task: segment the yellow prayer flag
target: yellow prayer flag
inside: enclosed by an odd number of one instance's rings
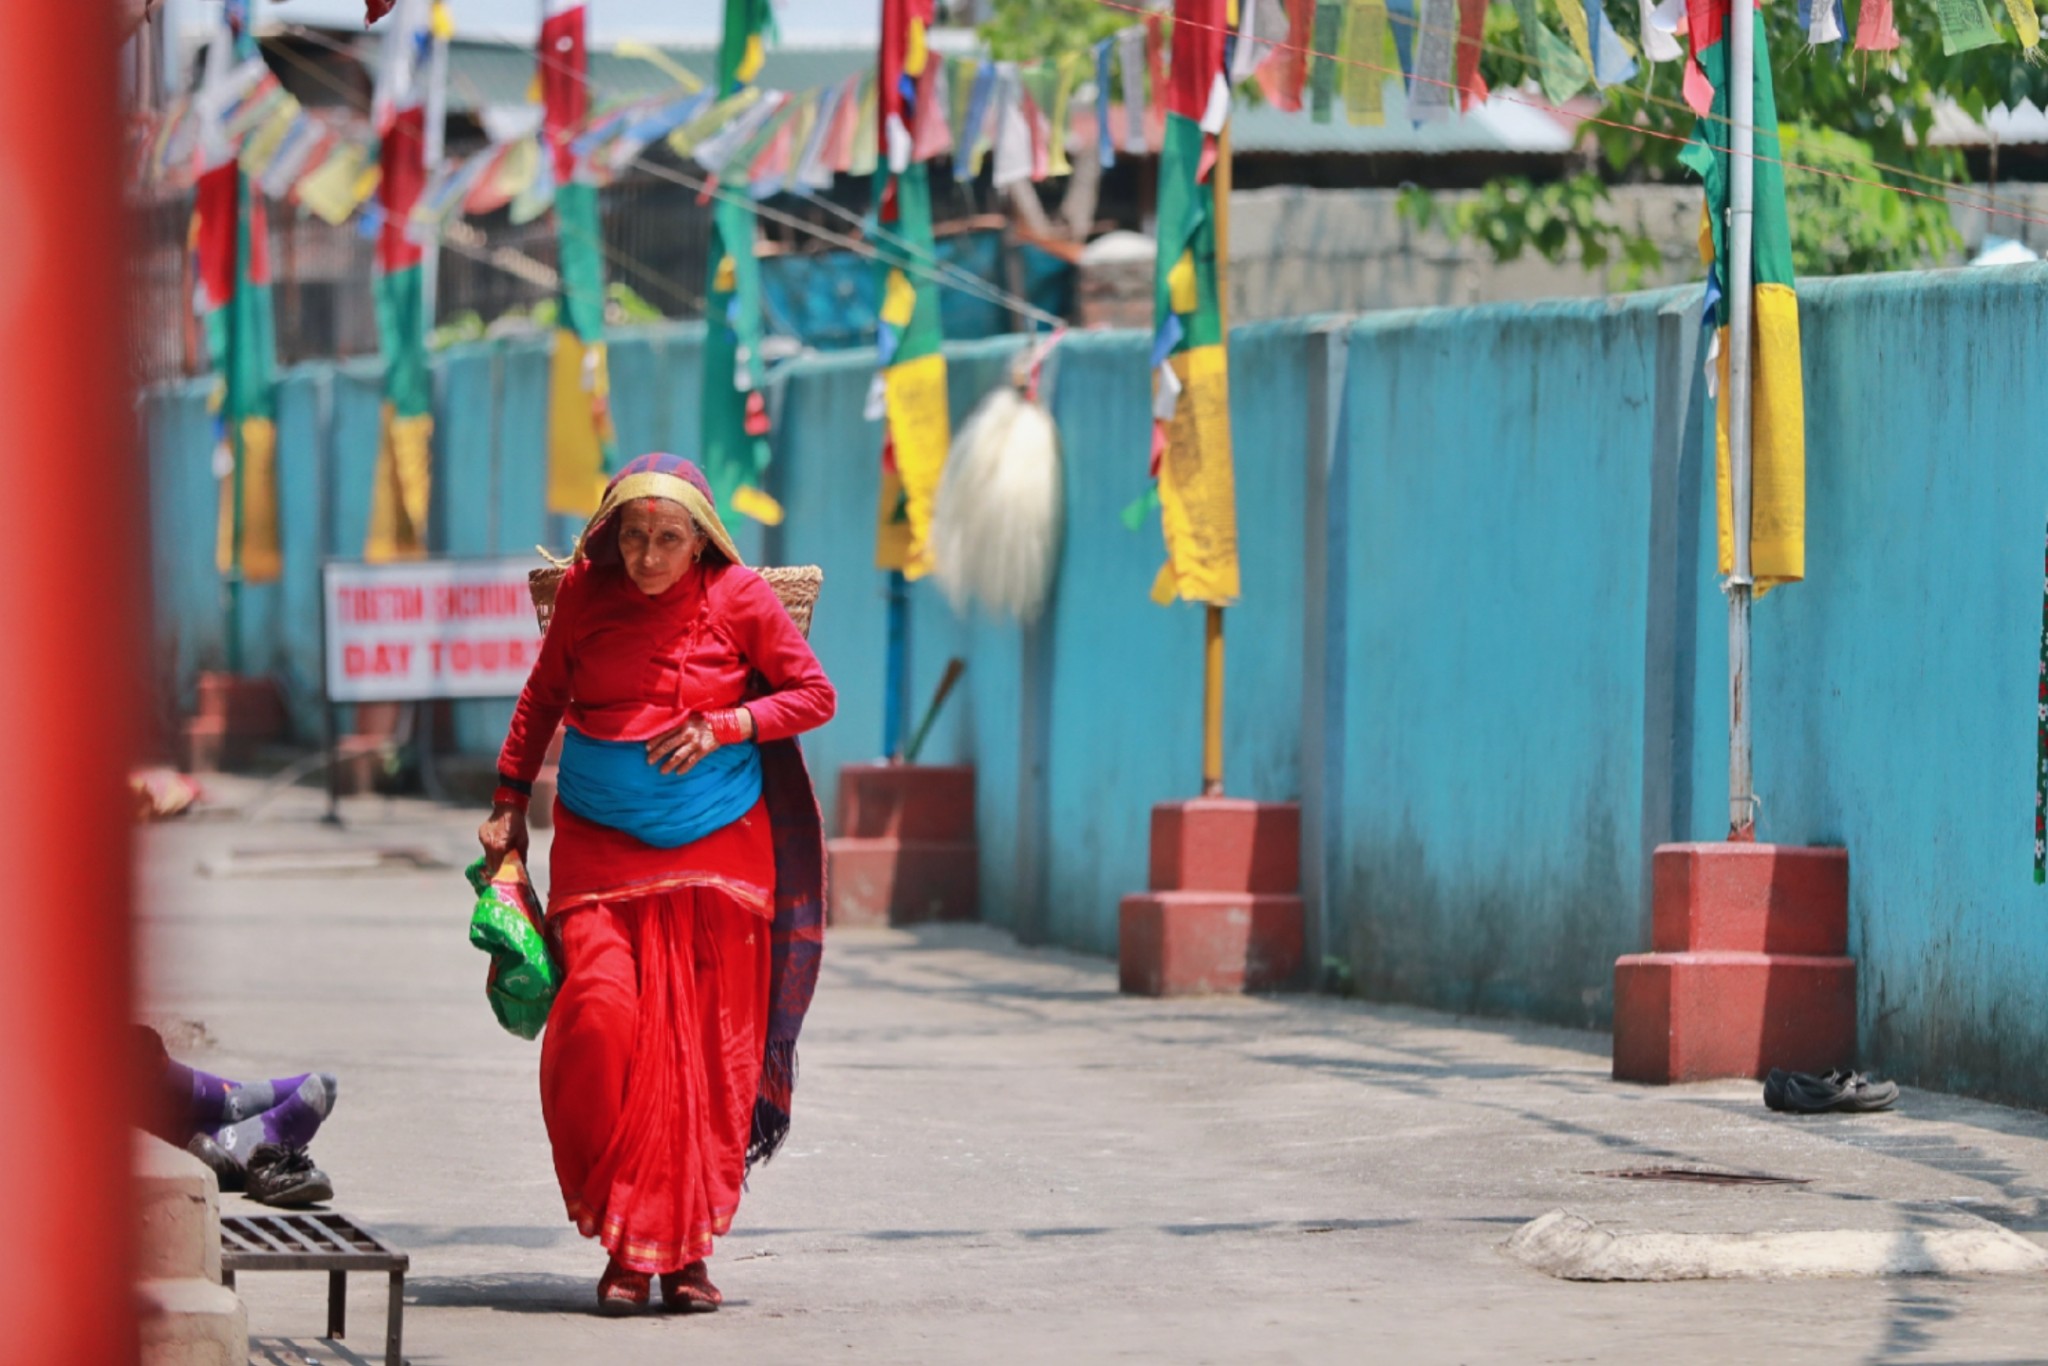
[[[686,92],[694,94],[704,89],[704,83],[697,75],[677,62],[653,43],[636,39],[626,39],[617,43],[614,49],[615,56],[643,60],[660,70]]]
[[[1191,250],[1184,252],[1169,272],[1168,279],[1170,305],[1174,313],[1185,316],[1195,313],[1199,306],[1198,278],[1194,255]]]
[[[1235,600],[1240,592],[1228,395],[1227,354],[1223,344],[1193,347],[1170,358],[1183,387],[1169,427],[1159,478],[1162,523],[1176,592],[1181,599],[1222,606]]]
[[[431,491],[431,440],[434,424],[431,414],[399,418],[389,401],[383,405],[379,458],[373,484],[370,523],[364,550],[365,561],[375,563],[424,558],[427,552],[427,521]]]
[[[916,289],[902,269],[892,269],[887,280],[880,316],[881,321],[899,330],[908,326],[914,314],[917,301]]]
[[[1150,598],[1156,604],[1162,606],[1170,606],[1178,597],[1177,580],[1175,576],[1171,558],[1161,564],[1150,590]]]
[[[2031,54],[2039,44],[2041,35],[2039,18],[2034,6],[2034,0],[2004,0],[2022,48]]]
[[[1591,34],[1586,10],[1580,0],[1558,0],[1557,7],[1566,34],[1578,54],[1589,70],[1594,69],[1595,63],[1591,45]]]
[[[367,149],[359,143],[342,143],[314,170],[298,182],[295,190],[296,198],[301,205],[332,226],[345,224],[362,201],[355,196],[356,186],[363,172],[367,156]]]
[[[910,580],[922,577],[930,570],[929,537],[933,508],[951,440],[946,364],[944,354],[935,352],[884,370],[886,419],[893,444],[909,541],[906,561],[900,568]]]
[[[771,496],[753,485],[743,485],[736,489],[731,498],[731,505],[735,511],[763,525],[776,526],[783,522],[785,515],[783,507]]]
[[[1356,126],[1378,126],[1384,123],[1384,86],[1389,74],[1387,59],[1388,13],[1385,0],[1349,0],[1342,22],[1342,95],[1348,121]]]
[[[573,330],[559,327],[555,333],[549,394],[547,511],[554,513],[587,517],[594,514],[602,498],[605,481],[597,402],[600,393],[586,382],[586,347]]]
[[[909,21],[903,69],[905,74],[913,78],[921,77],[926,67],[928,56],[928,38],[925,25],[922,19],[913,16]]]
[[[1751,571],[1759,597],[1779,585],[1804,579],[1805,482],[1803,377],[1796,294],[1789,285],[1763,283],[1754,289],[1756,333],[1753,351],[1752,438]],[[1734,570],[1732,463],[1729,441],[1728,328],[1720,328],[1719,381],[1716,430],[1716,481],[1719,572],[1725,576]]]
[[[901,474],[884,468],[877,508],[877,541],[876,568],[890,571],[906,571],[911,562],[913,549]]]
[[[262,417],[249,417],[241,423],[239,449],[233,453],[240,468],[241,500],[241,540],[239,557],[235,541],[236,475],[232,472],[221,481],[217,543],[217,567],[224,576],[234,571],[238,558],[243,583],[272,583],[282,576],[276,472],[276,429],[272,420]]]
[[[282,105],[251,134],[244,144],[239,159],[243,171],[252,178],[260,178],[274,162],[285,137],[298,122],[303,112],[295,100]]]

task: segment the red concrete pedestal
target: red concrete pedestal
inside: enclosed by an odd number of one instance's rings
[[[1857,1038],[1855,963],[1847,955],[1848,859],[1846,850],[1738,843],[1699,843],[1660,846],[1653,861],[1653,952],[1619,958],[1616,966],[1613,1076],[1618,1080],[1663,1084],[1719,1078],[1760,1078],[1773,1067],[1818,1073],[1852,1064]]]
[[[1120,986],[1125,993],[1156,996],[1271,990],[1293,984],[1301,969],[1304,950],[1304,907],[1299,892],[1300,817],[1298,805],[1207,798],[1155,806],[1152,817],[1149,892],[1125,897],[1120,906]]]
[[[933,921],[973,921],[978,915],[978,850],[975,833],[974,768],[881,764],[845,766],[840,773],[839,806],[842,835],[829,841],[828,924],[842,927],[916,924]]]
[[[260,746],[285,738],[286,715],[282,697],[273,679],[208,672],[197,678],[197,712],[183,724],[183,758],[187,772],[214,772],[224,765],[246,762]]]
[[[378,777],[384,770],[385,757],[402,724],[405,703],[396,702],[356,703],[353,718],[353,731],[339,740],[336,788],[342,795],[359,795],[373,792]]]

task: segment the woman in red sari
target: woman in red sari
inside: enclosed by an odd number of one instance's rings
[[[500,760],[499,790],[480,837],[494,869],[508,851],[526,852],[526,803],[559,723],[567,722],[555,811],[547,921],[565,971],[541,1050],[542,1105],[569,1218],[611,1253],[597,1292],[602,1313],[627,1313],[648,1305],[654,1275],[669,1310],[710,1310],[721,1302],[704,1266],[715,1238],[728,1232],[749,1165],[772,1154],[788,1127],[796,1035],[816,981],[822,924],[822,842],[816,802],[793,738],[831,718],[836,693],[774,591],[741,561],[694,463],[660,454],[637,459],[612,482],[561,584],[540,656],[520,699]]]

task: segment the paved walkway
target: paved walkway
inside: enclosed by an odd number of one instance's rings
[[[355,801],[343,832],[311,823],[318,806],[292,793],[254,819],[198,818],[149,834],[144,885],[146,1004],[193,1060],[239,1076],[326,1067],[342,1074],[340,1108],[314,1148],[347,1209],[413,1252],[407,1356],[414,1363],[865,1361],[1169,1362],[1994,1361],[2048,1360],[2048,1288],[2030,1279],[1592,1285],[1555,1281],[1508,1259],[1499,1246],[1521,1223],[1561,1207],[1619,1227],[1708,1231],[1957,1227],[1985,1218],[2048,1241],[2048,1117],[1910,1091],[1894,1116],[1792,1121],[1768,1115],[1748,1084],[1649,1090],[1609,1082],[1605,1037],[1305,998],[1155,1002],[1120,997],[1107,961],[1019,949],[982,928],[834,936],[805,1047],[796,1126],[787,1152],[761,1173],[713,1267],[729,1308],[711,1319],[604,1322],[587,1313],[601,1258],[560,1217],[536,1097],[537,1047],[499,1032],[482,1001],[483,960],[463,939],[468,901],[458,872],[476,816],[409,802]],[[352,1351],[321,1342],[322,1277],[245,1278],[259,1363],[375,1361],[378,1286],[359,1287]],[[1704,1187],[1609,1179],[1613,1169],[1698,1165],[1807,1178],[1803,1187]],[[457,868],[298,873],[337,851],[412,848]]]

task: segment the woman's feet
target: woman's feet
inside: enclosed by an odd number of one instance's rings
[[[702,1259],[690,1263],[679,1271],[664,1274],[660,1277],[664,1311],[674,1313],[699,1313],[716,1311],[722,1303],[722,1295],[709,1279],[706,1264]]]
[[[650,1298],[650,1278],[648,1274],[627,1269],[613,1259],[609,1263],[598,1284],[597,1291],[599,1313],[608,1316],[620,1316],[638,1313],[648,1306]]]

